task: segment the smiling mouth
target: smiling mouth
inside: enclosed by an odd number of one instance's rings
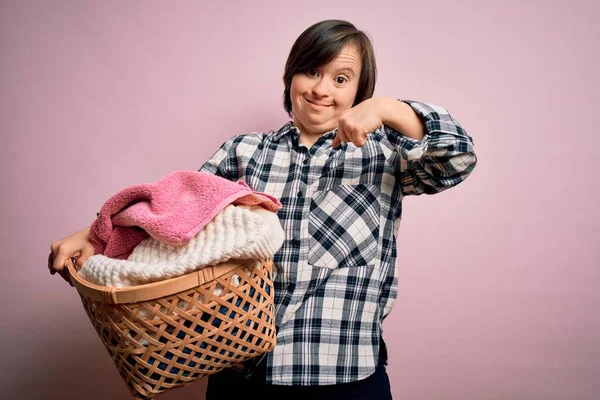
[[[314,106],[321,107],[328,107],[332,105],[330,104],[328,105],[316,103],[309,100],[310,99],[305,98],[305,100],[309,103]]]

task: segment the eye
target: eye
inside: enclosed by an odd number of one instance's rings
[[[312,68],[307,71],[307,75],[313,77],[318,76],[318,72],[316,68]]]
[[[343,84],[347,82],[347,79],[346,78],[342,76],[339,76],[335,78],[336,83],[339,84]]]

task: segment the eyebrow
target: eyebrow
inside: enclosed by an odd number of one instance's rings
[[[355,72],[352,68],[348,67],[343,67],[339,69],[338,68],[337,73],[341,73],[344,72],[353,77],[357,74]]]

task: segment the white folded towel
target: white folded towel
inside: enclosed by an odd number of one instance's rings
[[[233,259],[265,259],[272,258],[282,245],[284,240],[284,233],[277,214],[258,206],[229,205],[218,214],[193,238],[186,245],[173,245],[161,242],[153,238],[147,238],[140,243],[126,260],[113,259],[100,254],[89,257],[79,272],[84,279],[96,284],[109,287],[126,287],[158,281],[183,275],[210,265],[215,265]]]

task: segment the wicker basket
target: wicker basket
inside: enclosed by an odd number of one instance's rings
[[[113,360],[121,376],[136,399],[150,399],[168,390],[180,387],[229,367],[239,367],[243,362],[272,350],[275,345],[275,337],[272,273],[272,260],[246,261],[228,262],[179,277],[144,285],[117,289],[95,285],[83,279],[77,274],[71,261],[67,263],[72,282],[78,291],[86,313]]]

